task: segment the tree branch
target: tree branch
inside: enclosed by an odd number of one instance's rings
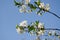
[[[56,30],[60,31],[60,29],[54,28],[46,28],[43,30]]]
[[[49,13],[55,16],[60,19],[60,16],[59,16],[56,14],[50,11],[46,11]],[[45,11],[47,10],[43,9],[41,10]],[[42,9],[38,7],[37,7],[35,8]]]
[[[60,19],[60,17],[54,13],[50,11],[46,11],[53,15]]]

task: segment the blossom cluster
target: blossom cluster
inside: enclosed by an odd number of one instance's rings
[[[32,35],[36,35],[41,36],[39,35],[44,35],[46,31],[44,25],[44,24],[38,21],[36,21],[32,23],[29,25],[25,19],[24,21],[23,21],[18,25],[16,25],[16,30],[18,34],[19,32],[19,34],[27,32],[31,34]],[[57,36],[59,39],[60,37],[56,32],[57,31],[49,30],[51,31],[47,31],[48,32],[48,36],[52,36],[50,35]]]
[[[20,14],[21,13],[25,12],[23,13],[27,12],[27,13],[31,11],[29,10],[27,10],[27,6],[30,2],[30,0],[25,0],[25,4],[23,4],[19,10]]]
[[[32,34],[34,34],[34,33],[38,35],[43,35],[44,33],[44,25],[40,22],[36,21],[36,22],[31,24],[30,26],[28,25],[26,20],[22,22],[17,26],[16,25],[16,29],[19,34],[24,32],[28,32]]]
[[[31,0],[25,0],[24,3],[18,2],[15,1],[15,3],[19,8],[19,12],[22,13],[24,12],[25,14],[27,12],[28,13],[32,12],[34,10],[39,9],[37,12],[38,15],[42,15],[43,12],[48,12],[50,8],[49,4],[46,4],[46,5],[42,2],[39,1],[39,0],[35,2],[33,3],[35,4],[31,4],[30,1]],[[34,34],[40,36],[40,35],[44,35],[45,31],[44,24],[38,21],[36,21],[30,24],[28,24],[26,20],[24,21],[23,21],[18,25],[16,25],[16,30],[19,34],[22,33],[27,32],[31,34]],[[60,39],[60,36],[55,33],[57,32],[53,31],[49,31],[48,34],[49,36],[53,35],[54,36],[58,36]],[[56,15],[52,13],[52,14],[56,16]],[[39,40],[38,38],[37,40]],[[51,13],[51,12],[50,11],[50,13]]]
[[[20,4],[19,3],[17,4],[15,3],[17,5],[21,7],[19,8],[19,12],[22,13],[24,12],[24,13],[31,13],[33,11],[37,9],[39,9],[39,11],[37,12],[37,14],[41,15],[43,10],[44,11],[46,12],[49,11],[50,7],[49,4],[46,4],[46,5],[43,2],[37,1],[34,2],[34,4],[31,4],[30,2],[31,0],[26,0],[24,1],[24,4],[21,3],[20,1]],[[19,5],[18,4],[19,4]],[[37,6],[36,6],[37,5]]]
[[[45,10],[45,11],[49,11],[50,7],[49,4],[44,5],[44,3],[40,3],[39,7]]]

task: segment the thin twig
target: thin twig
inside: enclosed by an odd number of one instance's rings
[[[60,16],[59,16],[56,14],[50,11],[46,11],[49,13],[55,16],[60,19]],[[45,11],[47,10],[43,9],[41,10]],[[35,8],[42,9],[38,7],[37,7]]]
[[[56,30],[60,31],[60,29],[54,28],[46,28],[43,30]]]
[[[56,14],[50,11],[46,11],[49,12],[51,14],[52,14],[58,18],[60,19],[60,17]]]

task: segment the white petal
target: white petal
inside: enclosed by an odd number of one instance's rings
[[[43,24],[41,23],[39,23],[38,26],[38,28],[43,28]]]
[[[45,32],[41,30],[37,32],[39,35],[43,35],[44,33]]]
[[[22,5],[22,8],[25,9],[26,7],[26,5]]]
[[[15,30],[20,34],[20,30],[21,31],[19,27]]]
[[[26,12],[26,7],[27,6],[23,5],[22,6],[19,10],[20,13],[25,12]]]
[[[39,7],[42,8],[44,8],[44,3],[40,3]]]
[[[25,12],[21,9],[19,9],[19,11],[20,13]]]
[[[46,4],[45,8],[44,9],[48,11],[50,8],[49,4]]]
[[[26,20],[22,22],[21,22],[19,26],[27,27],[27,21]]]

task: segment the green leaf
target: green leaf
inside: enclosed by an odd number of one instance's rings
[[[38,2],[34,2],[38,7],[40,4],[40,0],[36,1]]]
[[[16,30],[19,26],[20,25],[16,25]]]
[[[38,2],[33,2],[38,6],[41,4]]]
[[[21,30],[25,30],[24,29],[21,25],[20,28]]]
[[[38,2],[34,2],[37,6],[38,6]]]
[[[15,6],[19,6],[17,7],[22,6],[22,3],[20,2],[18,2],[14,0]]]
[[[40,13],[40,9],[37,13],[38,15]]]
[[[16,26],[17,29],[18,27],[22,30],[23,30],[25,29],[21,26],[17,25]]]
[[[33,2],[36,4],[37,6],[37,2]]]
[[[38,0],[38,4],[39,3],[42,1]]]
[[[35,7],[34,5],[29,3],[28,5],[30,8],[35,10],[36,9],[36,5]]]
[[[36,13],[42,15],[42,11],[41,13],[42,9],[41,9]]]
[[[34,31],[35,30],[34,26],[28,26],[28,30],[29,32],[33,30]]]
[[[35,21],[35,25],[38,26],[39,22],[40,21]]]

